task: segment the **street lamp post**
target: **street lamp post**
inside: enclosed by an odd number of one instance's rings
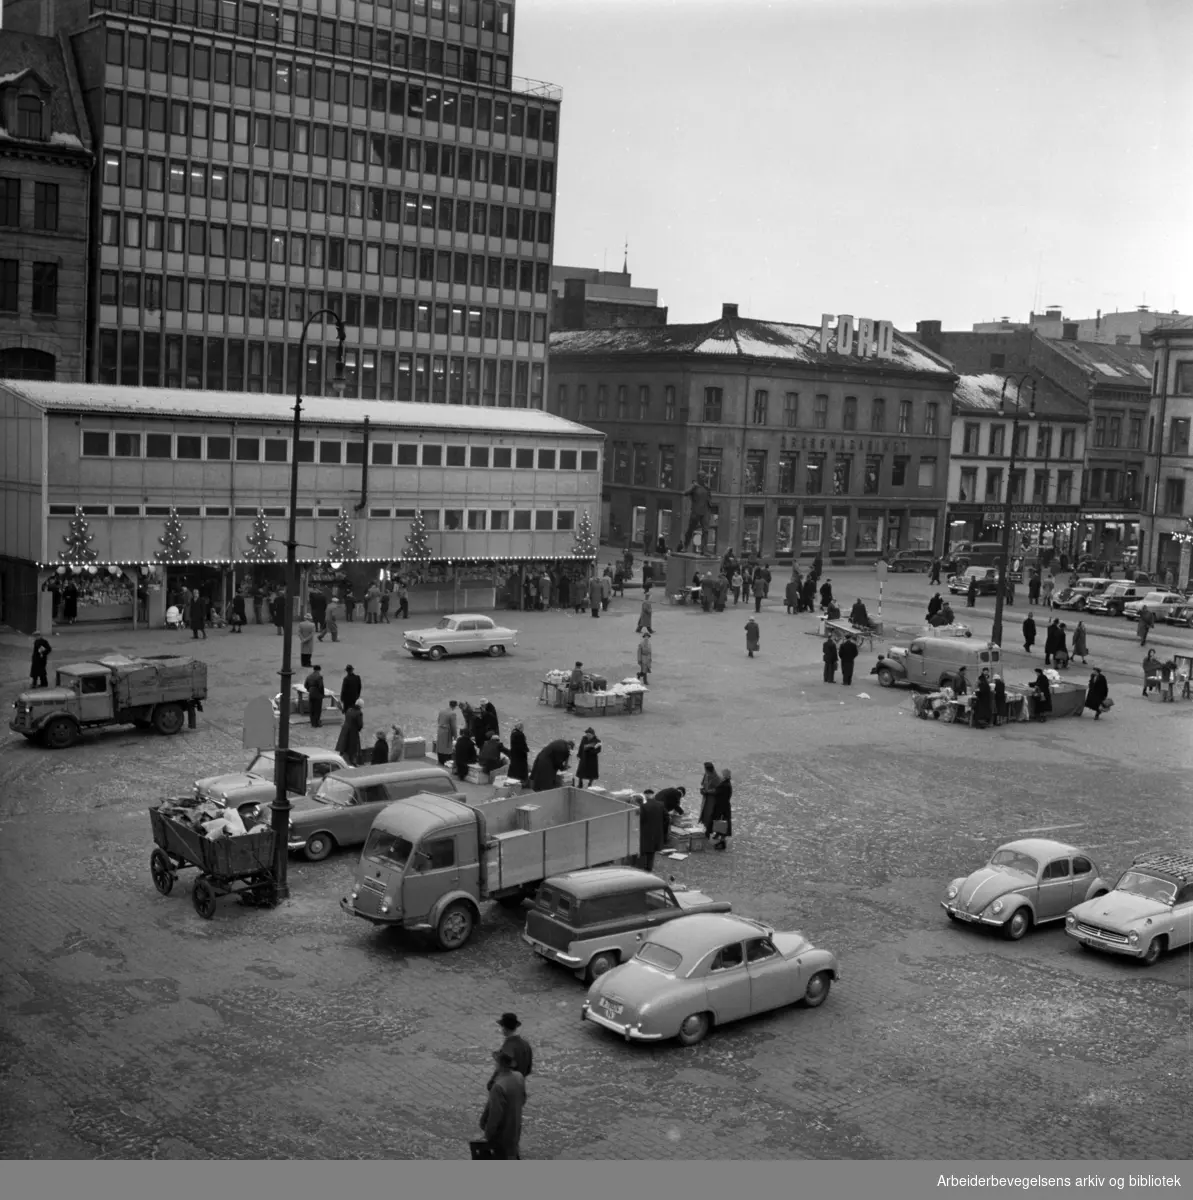
[[[1002,545],[991,639],[993,643],[1001,647],[1003,636],[1003,612],[1009,575],[1011,530],[1013,499],[1012,483],[1016,462],[1017,442],[1020,416],[1023,410],[1022,394],[1025,383],[1030,386],[1029,416],[1034,418],[1036,385],[1035,379],[1028,373],[1015,379],[1015,397],[1009,462],[1003,516]],[[1005,377],[1000,397],[1000,413],[1006,414],[1006,392],[1013,378]]]
[[[293,614],[293,600],[296,592],[297,556],[296,516],[303,374],[306,370],[305,347],[309,327],[319,317],[329,317],[335,322],[339,344],[336,366],[336,382],[342,378],[346,332],[338,313],[325,307],[310,315],[303,328],[300,340],[298,381],[296,387],[291,454],[291,467],[285,589],[284,631],[277,745],[275,753],[275,797],[273,801],[271,825],[275,836],[275,879],[277,900],[286,899],[289,894],[287,878],[290,804],[287,787],[291,701]]]

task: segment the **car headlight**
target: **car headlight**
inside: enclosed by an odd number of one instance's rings
[[[959,887],[955,884],[950,884],[946,891],[946,898],[950,900],[954,899],[959,894]]]
[[[1138,944],[1140,937],[1139,933],[1136,931],[1130,931],[1128,935],[1128,940],[1132,945]]]
[[[992,914],[997,915],[1003,911],[1004,903],[1002,899],[997,899],[990,906],[990,910]]]
[[[1075,917],[1071,914],[1067,914],[1065,920],[1066,928],[1072,929],[1076,926],[1077,922]]]

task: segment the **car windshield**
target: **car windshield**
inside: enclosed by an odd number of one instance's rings
[[[444,617],[439,620],[435,626],[436,629],[450,629],[454,627],[452,620],[446,617]]]
[[[1177,887],[1174,882],[1158,876],[1136,870],[1127,870],[1116,884],[1116,890],[1124,891],[1150,899],[1166,903],[1174,902]]]
[[[313,798],[318,802],[334,806],[344,807],[351,806],[354,801],[354,791],[351,785],[338,779],[333,775],[327,775]]]
[[[383,865],[401,867],[405,865],[409,858],[413,848],[409,840],[402,836],[380,829],[373,828],[369,833],[363,852],[364,857]]]
[[[1039,865],[1036,859],[1022,852],[1007,848],[1003,848],[995,852],[990,861],[990,865],[1006,870],[1013,870],[1033,878],[1038,875]]]
[[[674,974],[681,965],[683,960],[680,954],[669,948],[653,942],[646,942],[637,953],[636,958],[669,974]]]
[[[273,752],[260,752],[254,758],[247,769],[247,773],[265,777],[270,779],[274,779],[275,761]]]

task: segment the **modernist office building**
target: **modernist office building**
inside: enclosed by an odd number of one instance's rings
[[[150,588],[149,620],[161,618],[167,586],[200,586],[218,600],[252,568],[262,571],[284,560],[292,457],[292,406],[288,397],[207,392],[201,401],[175,390],[3,380],[0,384],[0,479],[2,620],[20,629],[50,628],[50,577],[72,575],[85,593],[79,620],[132,617],[132,588],[139,580]],[[304,402],[296,525],[299,561],[310,566],[340,559],[378,570],[395,563],[406,576],[432,571],[436,578],[456,579],[463,568],[493,586],[494,573],[544,561],[579,568],[592,560],[574,552],[585,512],[595,528],[600,497],[602,435],[544,412],[317,398]],[[413,555],[407,540],[417,510],[426,525],[425,558]]]
[[[292,393],[301,373],[306,391],[321,394],[331,377],[332,327],[315,325],[301,365],[300,337],[306,315],[326,306],[338,311],[349,328],[346,397],[543,407],[560,95],[554,87],[511,78],[515,4],[490,0],[308,0],[284,5],[233,0],[26,0],[10,7],[5,23],[41,33],[69,32],[97,146],[93,212],[94,260],[88,378],[102,383]]]

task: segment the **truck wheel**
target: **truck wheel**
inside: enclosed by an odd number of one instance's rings
[[[888,667],[880,667],[877,672],[877,677],[880,687],[889,688],[894,686],[895,680],[893,673]]]
[[[154,728],[162,735],[175,735],[181,730],[184,719],[184,712],[179,704],[166,704],[158,707],[155,711],[153,717]]]
[[[43,731],[42,736],[45,743],[49,747],[55,749],[64,749],[74,744],[79,739],[79,729],[74,721],[66,717],[57,717],[48,722]]]
[[[304,853],[307,859],[312,862],[319,862],[328,858],[335,846],[334,839],[327,833],[320,832],[311,835],[307,840],[304,849]]]
[[[588,965],[586,973],[586,979],[589,984],[619,965],[620,958],[616,951],[604,951],[593,956]]]
[[[447,907],[441,916],[436,929],[436,938],[438,946],[445,951],[452,951],[464,946],[472,934],[474,923],[472,912],[465,902],[455,902]]]

